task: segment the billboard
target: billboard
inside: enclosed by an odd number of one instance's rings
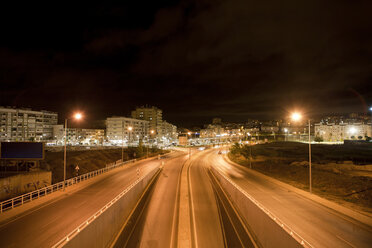
[[[44,143],[40,142],[1,142],[0,153],[0,158],[2,159],[29,160],[40,160],[44,159],[45,156],[44,151]]]

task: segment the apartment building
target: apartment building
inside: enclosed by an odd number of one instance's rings
[[[171,124],[166,121],[163,121],[162,125],[162,129],[161,132],[165,138],[173,140],[177,139],[178,134],[177,133],[177,128],[176,126]]]
[[[333,123],[329,123],[325,124],[321,123],[317,123],[315,126],[315,136],[320,137],[324,140],[323,141],[331,142],[347,140],[364,140],[368,137],[372,137],[372,129],[371,124],[363,123],[341,123],[337,124]]]
[[[124,139],[124,142],[133,142],[137,141],[141,139],[148,139],[149,137],[150,125],[149,121],[130,118],[124,117],[111,117],[106,119],[106,134],[107,140],[113,143],[121,143]]]
[[[26,108],[0,107],[0,141],[47,141],[53,139],[53,125],[57,124],[58,117],[58,113],[43,110],[41,111],[36,111]]]
[[[162,125],[163,119],[162,114],[162,110],[157,108],[158,107],[150,106],[141,106],[143,107],[138,107],[134,110],[133,110],[131,114],[132,118],[143,120],[145,120],[149,122],[149,128],[150,130],[154,130],[157,137],[158,136],[159,137],[163,135],[162,130]]]
[[[93,129],[73,128],[67,128],[67,144],[74,145],[96,145],[103,144],[104,139],[105,135],[105,130],[103,129]],[[54,125],[53,128],[53,139],[56,143],[58,145],[63,145],[64,143],[65,130],[63,125]]]

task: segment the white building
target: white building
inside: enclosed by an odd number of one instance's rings
[[[114,143],[121,144],[123,141],[127,143],[147,139],[149,138],[149,121],[130,118],[124,117],[111,117],[106,119],[106,137],[109,142]]]
[[[149,122],[149,129],[154,131],[155,136],[160,137],[163,135],[162,130],[162,125],[163,119],[162,114],[162,110],[157,108],[158,107],[150,106],[141,106],[143,107],[138,107],[134,110],[131,112],[132,118],[143,120],[145,120]]]
[[[162,124],[162,131],[163,136],[169,140],[173,140],[177,139],[178,134],[177,133],[177,127],[174,125],[165,121],[163,121]]]
[[[8,107],[0,107],[0,141],[45,141],[53,139],[53,125],[57,125],[58,114],[54,112],[46,111],[34,111],[30,109],[20,109]]]
[[[321,137],[323,141],[332,142],[336,142],[346,140],[365,140],[366,136],[371,137],[372,135],[372,129],[371,124],[355,123],[354,124],[344,123],[337,124],[331,123],[325,124],[319,123],[315,125],[315,137]]]
[[[103,144],[104,139],[105,135],[104,134],[105,130],[103,129],[93,129],[71,128],[67,128],[67,144],[74,145],[98,145]],[[57,145],[64,145],[65,130],[63,125],[54,125],[53,128],[53,138]]]

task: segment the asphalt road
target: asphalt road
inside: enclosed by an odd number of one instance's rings
[[[145,208],[137,221],[136,225],[125,247],[149,247],[153,248],[176,247],[177,243],[177,232],[179,187],[180,177],[183,165],[189,156],[184,155],[165,162],[164,167],[155,185],[152,193]]]
[[[208,161],[209,165],[217,168],[229,177],[249,194],[252,196],[289,226],[306,240],[314,247],[371,247],[372,241],[372,228],[367,226],[337,212],[297,194],[281,187],[254,174],[248,169],[242,168],[226,162],[221,155],[218,155],[216,150],[212,150],[204,155],[205,161]]]
[[[163,159],[157,160],[157,159],[141,162],[133,166],[129,165],[125,168],[118,169],[116,173],[112,173],[107,176],[100,176],[103,178],[90,185],[77,191],[64,194],[64,195],[53,201],[38,208],[30,210],[18,218],[7,223],[2,223],[0,227],[0,247],[50,247],[53,245],[111,200],[133,182],[137,179],[137,168],[140,168],[140,173],[144,174],[159,166],[164,161],[165,163],[172,158],[180,155],[182,153],[176,152]]]
[[[189,182],[191,219],[191,230],[195,246],[196,247],[212,247],[216,248],[225,246],[221,220],[216,200],[211,183],[210,183],[205,166],[209,165],[209,161],[203,158],[206,152],[201,152],[194,155],[189,165],[188,172]]]

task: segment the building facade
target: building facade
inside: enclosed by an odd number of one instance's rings
[[[47,141],[53,139],[53,125],[56,125],[58,120],[58,114],[54,112],[46,111],[36,111],[29,109],[20,109],[8,107],[0,107],[0,141]]]
[[[105,130],[103,129],[94,129],[72,128],[67,128],[67,144],[72,145],[99,145],[103,144],[105,136]],[[53,128],[53,139],[56,145],[63,145],[64,143],[65,134],[65,130],[63,125],[54,125]]]
[[[149,121],[130,118],[124,117],[111,117],[106,119],[106,137],[109,142],[114,143],[121,144],[124,140],[124,142],[129,143],[141,140],[145,140],[149,138],[150,126]]]
[[[368,137],[372,137],[372,129],[371,124],[357,123],[342,123],[336,124],[332,123],[322,124],[324,123],[315,124],[315,136],[323,139],[323,141],[330,142],[338,142],[346,140],[364,140]]]
[[[177,132],[177,127],[174,125],[165,121],[164,120],[162,124],[162,128],[161,132],[166,139],[171,140],[176,140],[178,135]]]
[[[138,107],[134,110],[133,110],[131,114],[132,118],[138,119],[141,120],[145,120],[149,122],[149,129],[155,131],[155,135],[159,137],[163,135],[162,130],[162,123],[163,121],[162,110],[158,109],[159,108],[152,106],[153,107],[143,106],[142,107]]]

